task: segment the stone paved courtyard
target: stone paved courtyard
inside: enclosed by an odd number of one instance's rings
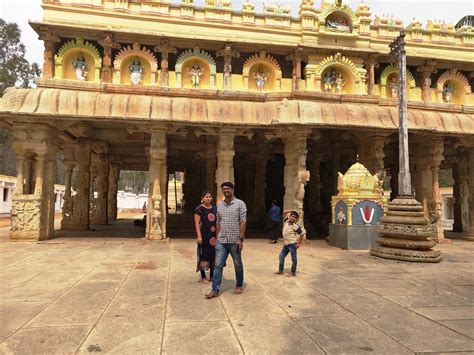
[[[247,240],[243,255],[246,283],[243,295],[233,295],[234,273],[231,258],[225,271],[221,297],[211,300],[203,298],[210,286],[199,283],[195,271],[195,242],[189,239],[173,240],[168,244],[154,244],[133,238],[106,238],[98,231],[74,238],[67,235],[44,243],[13,243],[8,241],[8,228],[1,228],[0,236],[0,354],[37,354],[109,352],[119,354],[200,353],[239,353],[256,354],[295,353],[362,354],[366,353],[387,354],[474,352],[474,242],[454,241],[452,245],[440,245],[444,258],[440,264],[414,264],[376,259],[363,252],[349,252],[330,247],[323,241],[310,241],[299,250],[299,272],[295,278],[274,275],[281,244],[271,245],[264,240]]]

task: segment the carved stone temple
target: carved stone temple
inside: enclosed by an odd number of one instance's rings
[[[423,27],[417,20],[405,25],[394,17],[374,16],[365,2],[352,9],[343,2],[302,0],[295,18],[287,7],[264,2],[262,14],[256,11],[261,5],[246,1],[240,9],[232,8],[231,0],[206,0],[203,7],[196,6],[193,0],[172,1],[92,0],[43,0],[43,21],[30,23],[44,44],[44,69],[35,89],[8,89],[0,101],[0,126],[11,131],[18,162],[18,180],[13,199],[11,239],[45,240],[54,237],[54,188],[57,156],[64,157],[67,175],[61,229],[80,231],[111,223],[117,218],[117,194],[120,171],[148,171],[149,187],[145,237],[155,241],[174,237],[170,229],[176,221],[168,211],[168,180],[173,172],[185,172],[184,191],[185,208],[194,210],[204,189],[219,193],[218,186],[227,179],[236,183],[236,195],[248,204],[250,225],[261,226],[271,199],[276,199],[283,208],[299,210],[309,236],[327,236],[331,217],[331,196],[337,195],[338,171],[347,171],[358,159],[372,175],[385,176],[386,189],[391,187],[392,197],[397,196],[398,154],[397,65],[390,64],[389,43],[406,28],[408,118],[411,173],[415,195],[435,233],[434,242],[442,242],[440,174],[447,171],[454,183],[454,231],[468,239],[474,239],[474,62],[474,28],[468,24],[456,26],[432,20]]]

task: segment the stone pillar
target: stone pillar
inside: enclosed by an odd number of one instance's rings
[[[283,210],[296,210],[299,214],[300,218],[298,223],[304,227],[304,211],[303,207],[305,192],[305,186],[310,179],[309,171],[306,168],[307,146],[307,140],[309,132],[305,131],[299,131],[283,139],[285,145],[284,150],[285,159],[284,176],[285,193]]]
[[[444,239],[444,231],[441,223],[442,215],[442,199],[439,187],[439,167],[444,158],[443,154],[444,148],[444,144],[442,139],[436,138],[427,139],[426,137],[419,137],[415,149],[415,168],[413,181],[415,189],[416,198],[421,204],[425,212],[425,216],[433,226],[435,233],[432,239],[440,244]]]
[[[234,170],[233,159],[235,154],[234,147],[235,131],[232,129],[221,129],[220,134],[218,139],[217,150],[217,159],[216,182],[216,189],[217,193],[216,204],[224,199],[224,196],[222,195],[220,185],[224,182],[229,181],[234,183]]]
[[[63,225],[69,223],[73,217],[73,201],[71,193],[72,183],[72,175],[74,168],[74,162],[65,160],[66,172],[66,182],[64,200],[62,211],[61,229],[65,229]]]
[[[320,152],[315,152],[313,147],[313,150],[310,155],[308,159],[308,169],[310,173],[311,178],[306,187],[306,189],[310,198],[307,205],[308,209],[307,213],[310,213],[311,222],[319,231],[323,229],[321,227],[322,219],[322,215],[323,209],[321,201],[321,192],[322,182],[320,176],[320,165],[324,155]]]
[[[340,172],[341,158],[341,149],[338,142],[337,141],[334,145],[332,155],[332,168],[330,180],[331,188],[331,196],[335,195],[338,193],[337,186],[338,176],[338,172]]]
[[[462,228],[462,212],[461,203],[462,199],[461,192],[461,185],[460,172],[459,159],[453,166],[452,171],[453,169],[453,181],[454,179],[453,192],[454,201],[453,208],[454,219],[453,226],[453,232],[462,233],[463,229]]]
[[[113,221],[117,220],[117,203],[118,185],[120,174],[120,163],[112,160],[109,166],[108,191],[108,195],[107,202],[108,203],[107,210],[107,219],[109,223]]]
[[[39,39],[44,41],[44,56],[43,73],[43,77],[49,79],[53,78],[54,74],[54,63],[55,47],[55,43],[60,43],[60,38],[52,33],[49,29],[41,29],[40,32]]]
[[[168,64],[169,53],[177,54],[177,48],[169,46],[169,39],[163,38],[160,45],[154,47],[154,52],[161,52],[161,71],[160,75],[159,84],[162,87],[169,87],[169,62]]]
[[[369,171],[373,175],[380,172],[384,170],[384,160],[385,156],[384,149],[386,138],[386,136],[381,134],[375,134],[371,135],[367,135],[361,136],[358,142],[358,148],[359,160]]]
[[[375,68],[378,67],[377,56],[375,55],[370,55],[365,59],[365,64],[367,68],[368,74],[368,95],[375,95]]]
[[[56,176],[55,155],[55,133],[49,126],[40,124],[16,124],[13,133],[13,143],[12,147],[19,159],[19,170],[18,185],[12,198],[12,226],[10,232],[10,238],[16,240],[43,240],[52,238],[54,234],[54,184]],[[35,172],[34,180],[30,179],[31,185],[28,190],[24,189],[22,183],[26,156],[31,162],[30,172]]]
[[[266,212],[265,198],[266,182],[266,168],[269,157],[270,151],[270,144],[266,142],[264,137],[257,136],[257,144],[255,158],[255,172],[253,197],[252,206],[251,210],[253,215],[258,218],[264,217]]]
[[[93,154],[92,165],[94,174],[93,175],[97,189],[97,196],[98,197],[94,198],[93,208],[91,212],[91,224],[104,225],[108,223],[107,216],[108,218],[107,206],[108,208],[108,188],[109,172],[108,170],[109,166],[108,159],[107,155],[103,153]],[[93,189],[91,192],[94,193]]]
[[[240,58],[240,53],[232,48],[230,43],[226,43],[225,48],[216,52],[217,57],[224,57],[224,90],[232,90],[232,58]]]
[[[67,165],[71,171],[71,175],[75,165],[77,173],[76,195],[65,199],[65,204],[63,208],[63,218],[61,222],[61,229],[66,230],[88,230],[90,218],[89,214],[90,190],[90,177],[91,155],[91,149],[90,142],[84,138],[79,140],[64,147],[64,154]]]
[[[469,191],[468,206],[468,218],[467,235],[467,239],[474,240],[474,147],[470,147],[468,150],[468,161],[469,173],[468,180],[469,184],[468,187]]]
[[[439,172],[441,163],[444,159],[443,153],[444,149],[444,143],[442,139],[436,139],[429,142],[428,149],[426,150],[428,154],[427,158],[430,162],[431,178],[431,193],[428,199],[428,210],[430,223],[435,224],[435,238],[438,243],[442,243],[444,240],[444,229],[442,223],[441,223],[443,211],[442,200],[439,184]]]
[[[150,162],[149,173],[149,182],[150,182],[147,212],[146,239],[153,240],[163,241],[167,239],[166,232],[166,200],[167,192],[166,188],[167,174],[166,160],[167,152],[167,140],[165,128],[154,128],[151,134],[151,139],[149,153]]]
[[[206,149],[205,160],[206,158],[205,167],[206,167],[205,172],[205,189],[209,191],[216,197],[216,185],[215,183],[216,179],[215,175],[217,167],[216,148],[216,143],[214,137],[206,136]]]
[[[287,56],[286,59],[292,61],[293,71],[293,76],[292,89],[293,91],[297,91],[301,90],[302,70],[302,68],[303,48],[298,46],[295,50],[295,52]]]
[[[104,39],[97,42],[103,47],[104,51],[102,67],[102,72],[101,74],[103,83],[111,83],[113,75],[112,60],[112,48],[120,48],[120,45],[113,41],[113,35],[110,33],[106,33]]]
[[[17,167],[17,182],[15,187],[14,192],[15,193],[19,195],[23,194],[24,184],[25,163],[25,159],[24,156],[18,155],[22,153],[18,153],[17,156],[17,162],[18,160]]]
[[[436,61],[432,61],[428,60],[430,61],[426,61],[424,65],[417,68],[417,73],[418,71],[421,75],[422,91],[422,100],[426,102],[432,101],[431,100],[431,75],[437,72],[436,65]]]

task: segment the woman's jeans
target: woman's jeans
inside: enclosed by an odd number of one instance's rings
[[[232,244],[222,243],[218,241],[215,247],[215,266],[213,275],[212,286],[212,290],[217,293],[219,292],[221,283],[222,277],[223,268],[225,264],[229,254],[231,254],[234,264],[235,271],[236,277],[236,288],[242,288],[243,284],[244,273],[240,250],[238,250],[238,244]]]
[[[285,259],[289,252],[290,253],[291,253],[292,266],[291,267],[291,273],[295,274],[296,273],[297,263],[297,243],[293,243],[295,244],[285,245],[283,246],[281,252],[279,256],[279,272],[283,272],[284,270],[284,265]]]

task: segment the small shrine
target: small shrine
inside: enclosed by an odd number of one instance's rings
[[[361,164],[357,162],[351,166],[345,174],[338,172],[338,194],[332,197],[332,222],[329,226],[329,244],[343,249],[354,250],[360,250],[369,249],[377,244],[375,240],[378,236],[377,225],[384,214],[384,208],[387,204],[387,199],[383,194],[383,178],[378,173],[373,175]]]

